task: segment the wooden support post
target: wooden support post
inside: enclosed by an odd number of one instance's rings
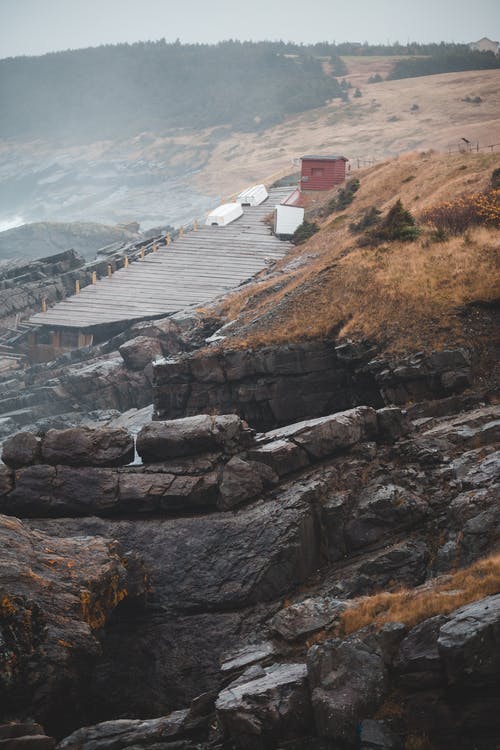
[[[42,313],[46,313],[47,311],[47,307],[46,298],[44,295],[41,299],[41,305]]]
[[[124,265],[125,269],[128,269],[129,265],[129,261],[128,256],[125,256],[124,261]]]
[[[92,274],[92,284],[95,285],[97,281],[97,275],[96,271],[93,271]]]
[[[141,249],[140,256],[141,260],[144,259],[145,255],[145,251],[143,246]]]
[[[80,294],[80,281],[77,279],[75,282],[75,294],[78,295]]]
[[[171,236],[169,232],[166,236],[166,242],[167,246],[171,244]]]
[[[158,251],[158,245],[156,241],[155,242],[154,240],[152,250],[153,248],[153,253],[157,253]]]
[[[107,274],[108,278],[111,278],[113,272],[112,270],[112,266],[113,265],[109,264],[107,266]]]

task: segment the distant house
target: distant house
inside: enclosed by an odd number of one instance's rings
[[[470,43],[468,47],[472,50],[481,51],[490,51],[496,54],[500,54],[500,44],[498,41],[494,41],[486,37],[484,37],[479,40],[475,42]]]
[[[301,158],[301,167],[300,188],[302,191],[317,190],[329,190],[335,186],[345,181],[346,173],[346,164],[349,160],[342,156],[320,156],[308,155]]]

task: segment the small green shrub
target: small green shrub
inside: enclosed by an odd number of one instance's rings
[[[291,240],[293,244],[298,245],[303,243],[319,231],[319,226],[314,222],[310,222],[305,220],[297,229],[293,235]]]
[[[340,189],[335,197],[328,203],[326,213],[328,214],[337,211],[343,210],[352,203],[355,194],[359,188],[360,184],[358,179],[354,178],[346,183],[345,187]]]
[[[356,98],[358,98],[362,97],[362,93],[359,88],[356,88],[353,96]]]
[[[384,220],[377,226],[370,231],[365,233],[358,242],[359,246],[376,245],[384,242],[397,240],[406,242],[415,240],[420,235],[420,231],[411,212],[404,208],[400,199],[392,206]]]
[[[381,75],[377,73],[377,74],[372,75],[368,80],[368,82],[369,84],[381,82],[383,81],[383,79]]]
[[[495,169],[492,173],[491,178],[491,188],[494,189],[500,189],[500,167]]]
[[[382,212],[374,206],[369,207],[358,221],[350,223],[349,227],[352,232],[359,232],[364,231],[369,228],[374,226],[380,222],[380,218]]]

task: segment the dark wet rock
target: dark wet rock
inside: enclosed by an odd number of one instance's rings
[[[222,413],[236,411],[251,425],[263,429],[348,408],[361,400],[353,394],[352,378],[346,363],[338,362],[333,345],[325,340],[298,344],[279,345],[248,352],[240,350],[208,353],[204,357],[184,355],[176,359],[157,364],[154,368],[155,409],[159,419],[172,418],[214,410]]]
[[[396,736],[385,726],[383,722],[370,719],[366,719],[361,723],[360,740],[360,750],[400,750],[401,744]]]
[[[9,466],[13,468],[18,468],[38,463],[41,461],[41,440],[39,436],[28,432],[20,432],[7,439],[3,444],[2,455],[2,461]]]
[[[158,339],[144,336],[138,336],[127,341],[119,347],[119,351],[127,367],[132,370],[142,370],[155,359],[163,354],[161,343]]]
[[[386,671],[381,654],[355,637],[351,637],[343,641],[336,639],[311,647],[308,652],[307,664],[316,729],[318,735],[349,744],[354,744],[358,735],[358,726],[361,721],[370,717],[382,700],[386,689]]]
[[[127,561],[117,546],[105,539],[76,536],[71,538],[50,537],[38,531],[31,531],[17,519],[0,516],[0,548],[4,551],[0,563],[0,630],[2,645],[0,652],[0,700],[3,712],[34,715],[48,727],[55,724],[60,728],[64,718],[71,722],[90,671],[100,651],[98,633],[121,601],[128,597],[131,588],[135,595],[142,596],[146,589],[146,579],[143,567],[133,565],[135,579],[127,567]]]
[[[447,680],[452,684],[458,683],[488,685],[494,685],[500,670],[500,593],[467,605],[453,612],[446,623],[441,626],[437,642],[440,657],[444,665]]]
[[[263,492],[264,488],[276,484],[279,480],[271,468],[265,464],[261,464],[255,461],[247,461],[238,457],[234,457],[223,467],[222,478],[219,489],[220,496],[217,505],[220,510],[228,510],[236,507],[251,499],[256,497]]]
[[[414,401],[427,400],[436,396],[441,398],[455,393],[459,393],[471,384],[472,377],[469,357],[465,351],[457,349],[437,351],[428,355],[420,352],[393,362],[381,360],[373,360],[364,366],[363,370],[373,375],[379,387],[385,402],[399,405]]]
[[[259,750],[275,746],[277,741],[283,741],[306,733],[310,728],[311,710],[307,680],[307,669],[305,664],[275,664],[245,676],[245,674],[221,692],[216,700],[216,712],[225,732],[232,740],[235,747],[247,750]]]
[[[178,741],[193,737],[202,722],[193,717],[190,711],[186,709],[176,711],[164,717],[146,720],[136,720],[122,719],[104,722],[93,726],[81,728],[61,741],[58,746],[58,750],[124,750],[128,748],[150,747],[157,748],[163,747],[180,748],[188,748],[188,744],[178,744]]]
[[[163,511],[170,512],[183,510],[187,511],[204,507],[215,507],[218,496],[218,477],[216,473],[212,472],[199,476],[178,476],[166,473],[137,473],[127,472],[119,475],[119,501],[120,511],[125,512],[141,513]]]
[[[14,472],[8,467],[4,464],[0,463],[0,503],[2,497],[7,494],[13,489],[14,483]]]
[[[366,488],[361,494],[356,505],[356,511],[354,517],[346,522],[344,533],[349,547],[355,549],[362,547],[384,537],[391,531],[410,528],[424,517],[428,508],[427,503],[415,493],[403,487],[393,484],[379,486],[375,484]]]
[[[371,407],[357,407],[357,408],[312,420],[296,423],[287,427],[278,429],[267,433],[268,437],[291,440],[305,451],[312,460],[318,460],[349,448],[361,441],[368,439],[376,434],[377,428],[377,420],[376,413]]]
[[[407,686],[419,689],[434,687],[443,683],[444,679],[443,667],[438,650],[437,640],[440,627],[446,622],[446,617],[441,615],[425,620],[413,627],[401,643],[399,654],[396,661],[396,667],[401,676],[401,681]]]
[[[38,735],[31,735],[0,740],[0,746],[1,750],[53,750],[56,745],[56,740],[43,734]]]
[[[249,450],[247,454],[249,458],[268,465],[280,477],[284,476],[304,468],[310,463],[306,452],[296,444],[288,440],[275,440],[271,442]]]
[[[486,485],[490,485],[496,482],[500,482],[500,451],[486,452],[484,448],[480,448],[472,451],[467,451],[451,462],[450,467],[456,478],[460,482],[460,486],[465,489],[480,487]]]
[[[345,602],[329,597],[314,597],[295,603],[279,611],[272,619],[269,624],[270,630],[288,641],[295,641],[306,637],[318,631],[332,626],[337,620],[346,607]]]
[[[141,429],[137,437],[137,450],[143,461],[148,463],[213,451],[224,451],[229,453],[246,446],[252,439],[252,432],[248,430],[246,424],[236,415],[229,414],[220,416],[201,415],[184,419],[173,420],[162,422],[153,422]]]
[[[439,424],[425,431],[425,437],[433,439],[444,438],[454,446],[467,446],[474,448],[500,441],[500,427],[499,406],[495,405],[478,409],[451,419],[439,421]]]
[[[112,428],[92,429],[80,427],[63,430],[49,430],[42,440],[42,458],[45,463],[53,465],[114,467],[126,465],[134,459],[134,442],[132,437],[124,428]]]
[[[29,722],[11,722],[7,724],[0,724],[0,748],[3,750],[54,750],[57,741],[52,737],[48,737],[45,733],[43,727],[38,724]]]
[[[62,466],[37,465],[18,470],[16,474],[15,488],[0,501],[0,512],[27,517],[53,517],[69,515],[79,515],[83,516],[96,513],[108,513],[118,508],[118,475],[114,469],[101,469],[89,467],[77,468]]]
[[[391,443],[406,435],[412,431],[412,425],[407,415],[400,409],[396,407],[386,407],[377,410],[377,421],[379,438],[383,441]]]
[[[278,650],[275,644],[271,641],[264,641],[264,642],[241,647],[234,651],[225,653],[221,665],[221,673],[223,676],[240,672],[255,664],[265,665],[271,661],[275,661]]]

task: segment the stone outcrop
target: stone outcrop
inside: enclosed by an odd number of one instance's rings
[[[430,355],[419,354],[399,361],[370,359],[374,352],[369,347],[346,344],[338,346],[328,340],[264,347],[256,351],[232,350],[185,354],[156,363],[153,368],[153,388],[156,416],[160,419],[176,418],[201,413],[227,413],[235,411],[254,428],[265,429],[350,408],[362,403],[378,408],[386,404],[402,405],[424,399],[439,398],[462,391],[472,383],[470,362],[465,350],[436,351]],[[386,415],[387,429],[391,415]]]
[[[220,693],[216,702],[216,713],[225,733],[233,739],[234,747],[251,750],[274,746],[277,741],[286,741],[307,733],[311,720],[311,708],[307,680],[307,670],[304,664],[295,664],[276,664],[268,668],[251,667],[239,678]]]
[[[147,588],[146,572],[132,555],[124,555],[117,545],[100,537],[76,536],[68,538],[53,537],[30,529],[17,519],[0,516],[0,547],[3,552],[0,562],[0,701],[4,713],[35,714],[44,724],[58,723],[66,711],[69,725],[80,701],[88,675],[100,652],[99,633],[121,601],[130,598],[140,600]]]
[[[6,446],[10,466],[0,465],[0,508],[7,513],[31,518],[29,534],[41,534],[50,550],[67,539],[101,540],[116,539],[131,582],[143,568],[126,553],[139,551],[151,580],[146,606],[139,606],[131,594],[107,613],[103,627],[92,631],[97,650],[85,662],[83,690],[67,693],[74,701],[64,733],[89,724],[66,741],[68,748],[165,747],[186,750],[221,750],[223,746],[272,750],[286,744],[294,750],[329,750],[333,747],[391,748],[422,732],[445,747],[465,749],[471,737],[480,737],[485,750],[496,731],[492,674],[496,667],[497,619],[488,600],[465,613],[438,614],[411,627],[396,623],[343,636],[340,622],[353,597],[425,583],[437,572],[448,572],[496,548],[499,528],[496,411],[472,401],[466,414],[418,416],[413,424],[399,407],[359,406],[256,433],[237,414],[192,416],[146,424],[138,436],[135,463],[123,466],[131,438],[120,429],[107,444],[100,432],[94,448],[83,448],[88,431],[30,432],[13,438]],[[342,351],[335,358],[351,367],[355,356]],[[390,715],[392,696],[398,695],[399,714]],[[43,705],[33,716],[45,720]],[[57,719],[49,715],[49,731]]]
[[[14,471],[3,470],[3,489],[0,483],[0,510],[6,513],[30,516],[87,515],[106,515],[193,512],[209,508],[229,511],[260,496],[279,483],[279,478],[331,456],[343,453],[377,435],[378,425],[377,413],[369,407],[358,407],[352,410],[299,423],[257,437],[237,415],[201,416],[148,424],[141,429],[137,437],[137,450],[145,465],[118,468],[134,458],[134,440],[124,428],[50,430],[43,436],[25,432],[13,436],[4,443],[4,460]],[[360,505],[370,524],[377,511],[381,525],[397,526],[399,516],[404,516],[406,525],[411,525],[418,513],[415,500],[403,504],[401,491],[393,500],[393,519],[387,509],[381,511],[382,500],[369,506],[380,510],[371,512]]]

